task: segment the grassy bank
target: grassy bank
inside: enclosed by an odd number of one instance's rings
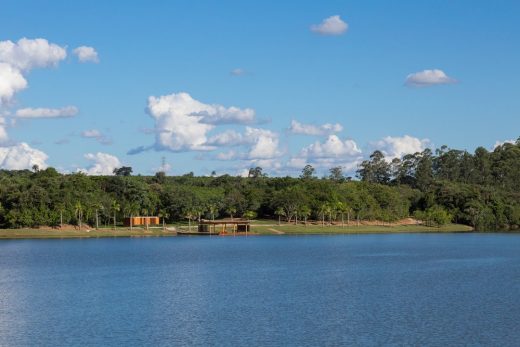
[[[45,229],[0,229],[0,239],[14,239],[37,238],[47,239],[58,238],[89,238],[112,237],[146,237],[169,236],[175,235],[175,232],[163,232],[162,229],[151,229],[148,231],[138,229],[130,230],[126,228],[117,228],[116,230],[110,229],[88,230],[67,230]]]
[[[452,232],[467,232],[472,231],[471,227],[465,225],[455,224],[450,224],[440,227],[429,227],[421,225],[392,225],[388,226],[380,225],[363,225],[357,226],[353,225],[344,227],[336,225],[331,226],[311,225],[294,225],[284,224],[280,225],[274,224],[269,225],[255,225],[251,228],[255,233],[264,234],[352,234],[375,233],[402,233],[425,232],[443,232],[447,233]]]
[[[312,225],[300,225],[284,224],[278,225],[277,221],[267,221],[254,221],[252,227],[252,232],[256,234],[265,235],[286,234],[290,235],[313,234],[354,234],[377,233],[402,233],[425,232],[468,232],[473,229],[468,226],[457,224],[451,224],[443,226],[439,228],[420,225],[363,225],[357,226],[353,225],[344,227],[337,225],[330,226]],[[115,229],[110,228],[95,230],[68,230],[46,229],[0,229],[0,239],[19,239],[38,238],[42,239],[81,238],[120,237],[154,237],[175,236],[177,233],[168,230],[164,231],[160,228],[152,228],[147,231],[136,227],[132,230],[123,227]],[[182,230],[187,230],[187,226],[183,225],[175,225]]]

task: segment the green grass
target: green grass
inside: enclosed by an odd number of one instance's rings
[[[450,224],[440,227],[429,227],[421,225],[386,226],[369,226],[365,225],[355,226],[345,226],[345,227],[334,225],[335,226],[307,225],[293,225],[283,224],[279,226],[275,223],[270,226],[264,225],[257,225],[255,224],[251,227],[253,232],[261,234],[276,234],[280,233],[289,234],[351,234],[374,233],[403,233],[426,232],[467,232],[472,231],[471,227],[465,225],[455,224]]]
[[[37,238],[89,238],[112,237],[144,237],[171,236],[176,234],[169,231],[163,232],[162,229],[151,229],[147,231],[139,229],[130,230],[126,228],[117,228],[116,230],[110,229],[106,229],[92,230],[88,232],[85,230],[65,230],[65,231],[53,229],[0,229],[0,239],[14,239]]]
[[[388,226],[366,226],[368,225],[354,226],[354,225],[342,227],[338,225],[330,226],[325,226],[310,224],[306,226],[301,224],[300,225],[284,224],[278,225],[278,220],[266,220],[256,221],[252,221],[251,232],[258,234],[290,234],[294,235],[309,234],[354,234],[377,233],[403,233],[426,232],[467,232],[473,229],[468,226],[457,224],[451,224],[440,227],[428,227],[420,225]],[[151,228],[147,231],[140,228],[134,228],[132,231],[128,228],[119,227],[115,229],[109,228],[101,228],[98,230],[80,230],[34,229],[0,229],[0,239],[14,239],[37,238],[45,239],[56,238],[90,238],[113,237],[151,237],[174,236],[175,232],[167,231],[163,231],[162,228]],[[178,229],[187,230],[187,224],[175,224]],[[196,230],[196,223],[192,223],[192,230]]]

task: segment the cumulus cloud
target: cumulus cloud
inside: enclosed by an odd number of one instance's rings
[[[28,84],[25,76],[31,69],[56,66],[62,60],[66,58],[66,49],[50,42],[44,39],[30,39],[22,38],[16,43],[9,40],[5,41],[0,41],[0,106],[5,105],[10,103],[16,93],[26,88]]]
[[[406,77],[405,84],[409,86],[418,87],[424,87],[436,85],[451,84],[458,82],[447,75],[444,71],[437,69],[431,70],[425,70],[418,72],[410,74]]]
[[[321,125],[305,124],[299,122],[295,120],[291,120],[291,125],[289,131],[294,134],[308,135],[321,136],[328,135],[339,132],[343,131],[343,126],[338,123],[335,124],[327,123]]]
[[[246,127],[245,132],[242,134],[232,130],[229,130],[215,135],[210,138],[207,143],[215,148],[217,147],[230,146],[243,146],[247,147],[247,151],[239,153],[240,152],[232,151],[216,154],[216,159],[223,160],[231,160],[236,159],[251,160],[272,159],[280,156],[284,153],[279,148],[279,134],[270,130],[250,127]]]
[[[97,51],[93,47],[87,46],[81,46],[79,47],[78,47],[73,50],[73,54],[77,56],[78,60],[82,63],[89,62],[98,63],[99,59]]]
[[[325,142],[322,143],[318,141],[304,148],[301,153],[301,156],[305,157],[318,158],[337,158],[352,157],[360,155],[361,151],[354,140],[348,139],[342,141],[338,136],[334,135],[329,135]]]
[[[241,133],[239,133],[233,130],[227,130],[223,132],[212,136],[208,139],[207,144],[213,146],[233,146],[242,145],[248,142]]]
[[[305,147],[296,155],[291,157],[286,163],[286,167],[290,169],[302,169],[305,165],[310,164],[318,168],[329,168],[335,166],[342,166],[346,172],[354,171],[362,160],[362,152],[355,141],[350,139],[341,140],[337,135],[330,134],[324,142],[317,141]]]
[[[65,48],[49,42],[45,39],[40,38],[36,39],[32,39],[22,38],[16,43],[9,40],[5,41],[0,41],[0,62],[4,62],[21,71],[28,71],[34,68],[38,68],[56,66],[60,61],[65,59],[67,54]]]
[[[82,132],[81,135],[84,138],[89,138],[94,139],[100,143],[100,144],[107,145],[112,144],[112,140],[100,131],[96,129],[90,129]]]
[[[400,158],[407,154],[413,154],[418,152],[422,152],[430,143],[430,140],[426,139],[421,139],[407,135],[400,137],[394,137],[388,136],[376,142],[372,143],[372,147],[381,151],[385,156],[388,161],[394,158]]]
[[[148,98],[147,112],[155,121],[155,128],[156,140],[154,146],[150,147],[139,147],[128,152],[134,154],[153,147],[157,150],[168,150],[176,152],[189,151],[203,151],[214,150],[215,146],[209,145],[207,134],[219,124],[245,124],[255,121],[255,112],[251,109],[242,109],[235,107],[226,107],[216,104],[206,104],[194,99],[187,93],[176,93],[158,97],[152,96]]]
[[[0,144],[4,143],[8,141],[8,135],[6,129],[7,126],[6,121],[4,117],[0,117]]]
[[[283,153],[279,149],[279,138],[278,134],[272,131],[265,129],[254,128],[250,127],[246,127],[245,136],[250,141],[252,141],[252,145],[249,151],[248,156],[249,159],[271,159],[279,156]]]
[[[19,70],[6,63],[0,62],[0,106],[7,104],[14,96],[18,92],[26,88],[27,86],[27,81]]]
[[[47,168],[46,160],[49,158],[44,152],[31,147],[26,143],[20,143],[15,145],[0,147],[0,168],[10,170],[16,170],[31,169],[33,165],[38,165],[39,168]]]
[[[310,26],[311,31],[318,34],[323,35],[340,35],[344,33],[348,30],[348,24],[341,19],[339,15],[335,15],[325,19],[319,24]]]
[[[71,106],[67,106],[62,108],[25,108],[17,110],[15,114],[17,118],[63,118],[72,117],[76,115],[79,111],[77,107]]]
[[[83,172],[89,175],[113,175],[113,170],[122,166],[121,162],[116,156],[105,153],[99,152],[94,154],[90,153],[84,155],[85,159],[91,162],[91,165],[86,169],[80,169],[77,171]]]

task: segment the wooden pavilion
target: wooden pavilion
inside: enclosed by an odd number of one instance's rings
[[[250,221],[245,219],[236,218],[234,219],[206,220],[203,219],[199,221],[198,226],[198,234],[207,235],[221,235],[243,233],[247,234],[250,230]]]

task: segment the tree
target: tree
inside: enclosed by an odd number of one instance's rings
[[[83,207],[80,201],[77,201],[75,205],[75,214],[77,219],[79,223],[79,228],[81,231],[82,226],[83,208]]]
[[[285,216],[284,217],[286,216],[285,210],[281,207],[279,207],[275,210],[274,214],[278,216],[278,225],[281,225],[281,216]]]
[[[185,210],[184,213],[185,218],[187,218],[189,223],[189,232],[191,232],[191,221],[196,218],[198,214],[196,210],[193,208],[189,208]]]
[[[315,174],[315,170],[313,166],[308,164],[302,169],[302,172],[300,176],[301,179],[308,180],[316,177],[313,175]]]
[[[114,230],[116,230],[116,214],[119,210],[120,212],[120,204],[115,200],[113,200],[111,204],[111,209],[113,213],[113,216]]]
[[[262,172],[263,169],[260,167],[256,167],[254,168],[250,168],[249,170],[248,177],[250,178],[254,178],[265,177],[265,173],[264,175]]]
[[[360,168],[357,172],[359,177],[364,181],[374,183],[387,184],[390,180],[391,175],[390,166],[385,160],[384,154],[381,151],[377,150],[370,155],[370,159],[364,161],[360,164]]]
[[[226,211],[230,216],[231,220],[233,220],[233,216],[237,211],[237,209],[233,206],[229,206],[226,210]]]
[[[133,170],[132,171],[132,167],[122,166],[123,167],[113,169],[113,173],[117,176],[130,176]]]
[[[303,205],[299,207],[298,212],[301,217],[303,217],[304,221],[304,224],[306,227],[307,223],[307,219],[310,215],[311,214],[311,210],[307,205]]]
[[[329,170],[329,179],[336,182],[341,182],[345,180],[344,173],[343,175],[343,170],[341,166],[337,166],[332,168]]]

